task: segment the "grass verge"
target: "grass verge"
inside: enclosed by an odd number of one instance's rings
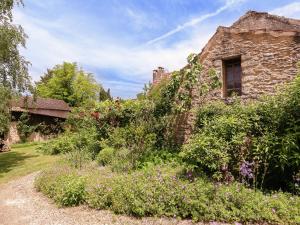
[[[61,156],[54,156],[44,155],[36,151],[38,143],[26,143],[24,144],[19,144],[13,145],[10,152],[0,153],[0,184],[6,183],[10,181],[19,177],[24,176],[33,172],[41,170],[49,167],[59,160]]]

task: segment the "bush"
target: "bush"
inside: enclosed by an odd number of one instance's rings
[[[96,159],[99,164],[103,166],[111,164],[112,161],[115,153],[115,149],[111,147],[107,147],[103,148],[98,154],[97,157],[97,159]]]
[[[143,157],[155,149],[156,140],[156,136],[154,132],[152,132],[148,124],[142,121],[140,122],[133,122],[125,127],[121,127],[117,128],[110,134],[109,138],[102,142],[102,146],[103,144],[106,149],[107,146],[114,149],[112,159],[114,159],[109,162],[116,171],[127,171],[136,168],[142,158]]]
[[[38,150],[44,153],[45,154],[54,155],[62,153],[66,153],[70,151],[74,148],[73,143],[74,135],[71,133],[64,133],[55,139],[48,141],[44,143],[38,147]]]
[[[73,173],[68,172],[64,171],[50,171],[42,173],[35,181],[35,186],[37,190],[42,192],[55,201],[58,205],[63,206],[76,206],[84,202],[85,188],[85,183],[84,178],[73,172]]]
[[[30,115],[27,113],[22,113],[17,123],[17,127],[18,133],[20,136],[20,138],[22,143],[26,142],[29,136],[34,132],[35,132],[38,126],[39,125],[35,125],[35,126],[30,124]]]
[[[181,156],[183,160],[189,168],[201,170],[209,175],[213,174],[217,177],[222,173],[232,174],[236,180],[247,183],[255,187],[279,190],[295,191],[292,186],[299,183],[295,178],[299,172],[300,164],[299,148],[300,144],[299,131],[300,133],[300,91],[300,77],[297,77],[294,81],[283,89],[282,87],[277,94],[273,96],[263,97],[260,101],[244,103],[237,101],[229,105],[222,103],[210,103],[199,110],[196,125],[197,126],[196,133],[182,149]]]
[[[224,139],[220,139],[210,136],[204,135],[200,133],[194,136],[188,144],[183,147],[183,151],[180,155],[185,161],[187,163],[188,169],[192,169],[197,168],[202,170],[206,172],[211,175],[221,170],[220,169],[228,164],[230,157],[228,153],[228,143]]]
[[[47,154],[53,155],[63,153],[68,153],[76,151],[80,151],[84,152],[92,159],[94,159],[100,150],[100,143],[98,140],[98,136],[95,128],[91,128],[89,129],[82,129],[77,132],[66,132],[55,139],[49,141],[39,147],[39,150],[44,153]]]
[[[130,174],[116,174],[105,170],[97,171],[93,170],[89,171],[83,171],[79,174],[71,170],[58,171],[57,169],[43,173],[36,181],[36,188],[52,198],[60,205],[74,205],[84,202],[93,208],[100,209],[109,209],[117,213],[132,215],[139,217],[146,216],[164,216],[171,217],[190,218],[196,221],[212,221],[265,223],[264,222],[275,224],[297,224],[300,220],[300,198],[292,195],[279,192],[271,194],[267,194],[244,187],[242,184],[236,183],[229,185],[215,185],[205,179],[196,178],[192,181],[189,176],[186,177],[181,174],[179,169],[172,169],[169,167],[153,167],[142,171],[138,171]]]

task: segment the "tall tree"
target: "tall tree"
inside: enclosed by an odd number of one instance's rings
[[[37,82],[36,85],[37,95],[42,97],[53,98],[63,100],[68,103],[72,106],[89,106],[99,100],[99,94],[103,88],[100,84],[97,83],[92,74],[84,72],[82,69],[78,69],[77,63],[71,63],[65,62],[61,65],[57,65],[52,69],[48,69],[44,76],[41,77],[41,81]]]
[[[25,60],[25,58],[20,55],[19,48],[20,46],[25,47],[26,40],[27,36],[21,26],[15,25],[11,22],[13,22],[12,10],[15,5],[23,5],[22,0],[1,0],[0,3],[0,84],[12,90],[20,91],[24,91],[30,87],[30,78],[28,74],[28,66],[29,62]]]
[[[15,5],[23,5],[22,0],[1,0],[0,3],[0,142],[2,142],[5,135],[8,130],[9,126],[10,119],[9,106],[9,100],[13,93],[20,92],[27,90],[30,86],[30,78],[28,74],[28,66],[29,62],[26,61],[24,57],[20,55],[19,50],[19,46],[25,47],[25,42],[27,37],[23,30],[21,26],[13,25],[13,19],[12,10]]]
[[[9,101],[11,97],[11,95],[10,91],[6,88],[0,85],[0,125],[0,144],[3,139],[9,128],[10,117],[9,108]],[[0,150],[1,152],[1,147]]]
[[[106,89],[108,90],[106,92],[105,90],[102,86],[100,89],[99,95],[99,99],[100,103],[102,101],[108,100],[112,100],[113,99],[110,93],[110,88]]]

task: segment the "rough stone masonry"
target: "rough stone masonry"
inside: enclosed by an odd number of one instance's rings
[[[211,93],[210,99],[228,99],[232,93],[239,95],[244,99],[254,99],[263,94],[273,94],[277,86],[289,81],[293,79],[297,73],[297,64],[300,60],[300,20],[291,19],[254,11],[249,11],[230,27],[218,27],[217,31],[208,42],[199,55],[199,59],[203,66],[203,71],[201,76],[207,76],[208,70],[214,68],[219,75],[222,83],[222,88]],[[193,129],[194,114],[190,113],[187,117],[187,121],[182,123],[183,125],[181,129],[184,140],[187,140]],[[196,88],[193,94],[193,107],[199,105],[199,97]]]

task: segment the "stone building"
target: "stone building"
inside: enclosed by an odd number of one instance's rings
[[[28,122],[30,126],[34,126],[41,125],[47,128],[48,131],[42,132],[35,131],[29,136],[28,141],[42,141],[47,139],[56,133],[59,128],[62,122],[64,122],[68,115],[71,109],[68,104],[61,100],[40,98],[35,99],[35,100],[31,97],[22,97],[17,100],[11,103],[11,114],[12,120],[10,126],[10,128],[5,141],[8,145],[19,142],[21,140],[20,135],[17,128],[18,121],[20,120],[22,113],[28,113],[29,117],[29,121]]]
[[[227,98],[233,93],[240,95],[244,98],[255,98],[264,93],[273,93],[277,85],[284,83],[293,79],[297,73],[297,62],[300,61],[300,20],[296,20],[253,11],[249,11],[230,27],[219,27],[216,32],[203,49],[199,55],[200,61],[204,68],[204,75],[210,68],[214,68],[220,75],[222,83],[222,89],[217,91],[216,96],[220,98]],[[197,104],[196,95],[195,97],[195,104]]]
[[[215,33],[204,47],[199,55],[199,59],[203,66],[203,70],[202,75],[205,76],[210,68],[214,68],[220,76],[222,84],[222,88],[211,93],[213,98],[221,99],[225,99],[229,97],[234,93],[244,99],[255,98],[262,94],[269,94],[274,93],[276,86],[280,85],[293,79],[297,73],[297,64],[300,60],[300,20],[291,19],[277,16],[262,12],[249,11],[230,27],[219,27]],[[194,117],[191,114],[188,118],[189,122],[184,129],[187,137],[192,129],[191,125]],[[193,97],[193,105],[197,106],[199,102],[196,90]]]

